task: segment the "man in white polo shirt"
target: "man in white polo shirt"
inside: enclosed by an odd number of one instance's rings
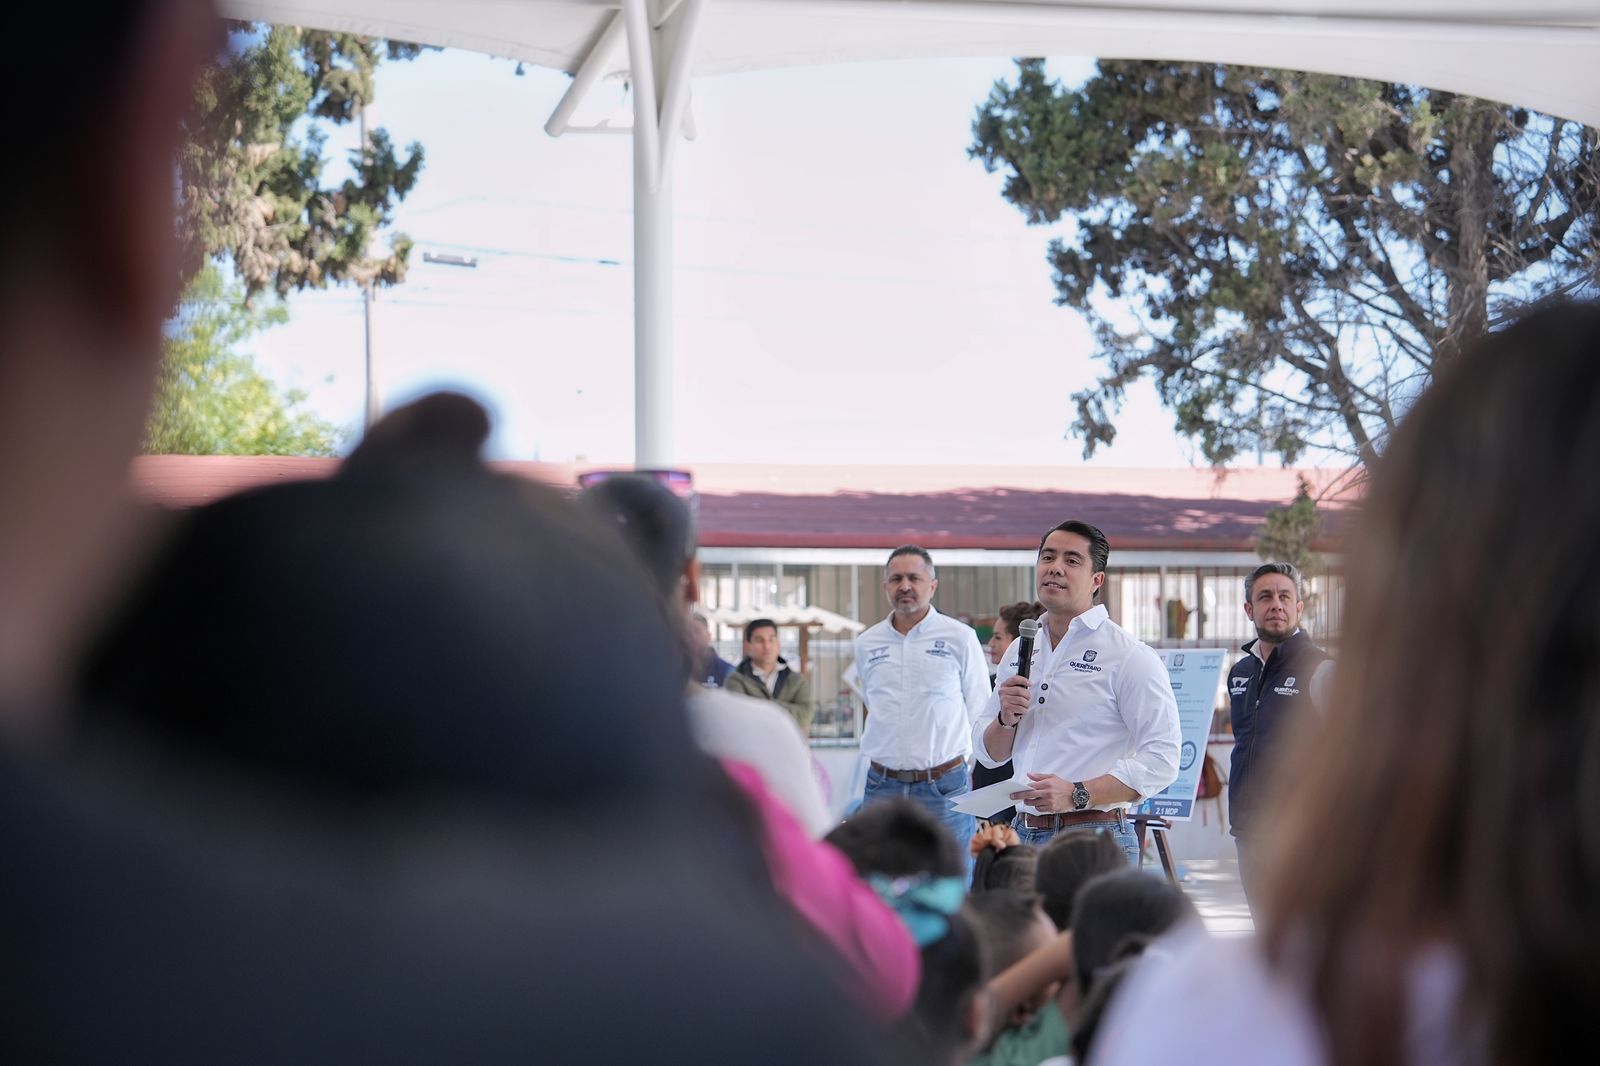
[[[868,714],[860,748],[870,763],[862,804],[903,796],[922,804],[951,830],[963,852],[975,827],[972,816],[951,811],[947,800],[969,791],[972,724],[990,696],[987,659],[972,627],[940,614],[931,604],[938,583],[930,554],[918,545],[905,545],[895,549],[887,561],[883,586],[892,610],[889,617],[866,630],[855,641],[855,667],[861,681]]]
[[[1045,605],[1027,679],[1018,675],[1019,640],[1009,647],[999,667],[996,688],[973,729],[978,761],[993,768],[1010,759],[1033,787],[1012,794],[1019,806],[1014,826],[1023,843],[1045,845],[1057,832],[1080,829],[1110,831],[1137,865],[1139,848],[1126,814],[1128,806],[1161,791],[1177,777],[1181,734],[1177,708],[1167,672],[1154,652],[1114,622],[1096,600],[1104,584],[1110,544],[1098,527],[1070,520],[1045,533],[1036,564],[1038,599]]]

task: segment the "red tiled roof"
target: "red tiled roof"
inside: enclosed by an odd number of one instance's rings
[[[1045,529],[1070,516],[1097,523],[1120,550],[1251,550],[1267,511],[1292,499],[1302,472],[1322,496],[1332,537],[1343,527],[1342,514],[1360,495],[1337,470],[1110,470],[1098,468],[1043,468],[745,467],[729,465],[696,467],[701,544],[708,547],[798,547],[879,548],[913,540],[929,547],[1032,549]],[[172,507],[194,506],[247,487],[329,475],[338,461],[307,458],[147,456],[136,459],[132,478],[145,499]],[[581,468],[567,464],[502,463],[497,466],[552,485],[571,486]]]

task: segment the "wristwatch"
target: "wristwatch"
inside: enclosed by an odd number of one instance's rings
[[[1084,783],[1076,780],[1073,784],[1072,798],[1074,811],[1082,811],[1088,807],[1090,800],[1090,794]]]

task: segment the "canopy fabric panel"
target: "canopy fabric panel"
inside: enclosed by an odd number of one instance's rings
[[[709,0],[695,53],[694,77],[762,69],[888,59],[1027,55],[1188,60],[1290,68],[1413,83],[1515,104],[1600,126],[1600,0],[1218,0],[1102,0],[1090,4],[1057,0]],[[618,7],[598,0],[221,0],[229,17],[347,31],[478,51],[575,73],[599,40]],[[603,73],[626,71],[628,50],[614,48]]]

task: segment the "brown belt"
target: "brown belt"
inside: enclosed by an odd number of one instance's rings
[[[1121,811],[1107,811],[1095,809],[1077,812],[1037,815],[1019,812],[1019,819],[1026,828],[1037,830],[1057,830],[1088,825],[1111,825],[1120,824],[1125,813]]]
[[[965,765],[966,761],[964,757],[958,756],[944,763],[927,770],[896,770],[890,769],[874,761],[870,763],[871,769],[895,780],[906,783],[933,781],[956,769]]]

